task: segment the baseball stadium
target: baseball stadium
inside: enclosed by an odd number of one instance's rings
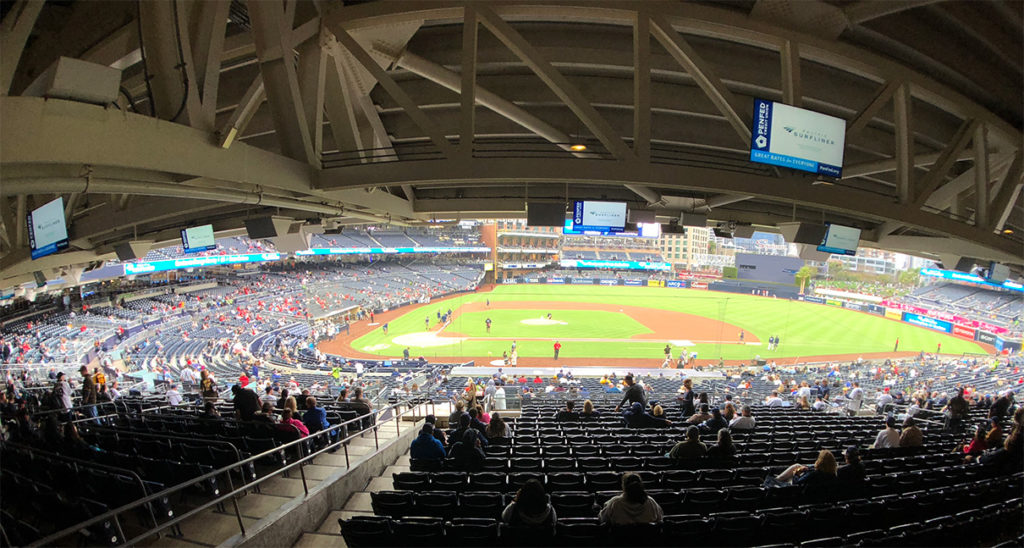
[[[0,0],[0,459],[0,547],[258,548],[729,546],[734,547],[1018,547],[1024,545],[1024,404],[1024,0]]]

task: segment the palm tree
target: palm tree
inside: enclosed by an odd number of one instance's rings
[[[815,267],[805,265],[795,274],[795,278],[800,284],[800,294],[804,293],[805,286],[808,280],[809,280],[819,273]]]

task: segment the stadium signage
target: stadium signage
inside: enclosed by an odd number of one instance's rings
[[[619,280],[613,279],[601,279],[600,281],[599,279],[599,284],[605,286],[615,286],[619,285]]]
[[[565,283],[565,279],[563,278],[547,278],[547,283],[550,284],[563,284]]]
[[[820,304],[824,304],[826,299],[814,296],[806,295],[802,298],[806,302]]]
[[[903,312],[903,319],[904,322],[934,330],[949,333],[952,331],[952,323],[942,320],[935,319],[930,317],[908,312]]]
[[[518,284],[518,280],[514,278],[507,278],[502,281],[503,284],[508,285],[514,285]]]
[[[540,283],[540,280],[536,278],[527,278],[523,282],[533,284]]]
[[[861,305],[856,303],[847,302],[843,302],[843,307],[849,309],[859,311],[863,311],[864,309],[865,308]]]
[[[958,336],[973,340],[975,339],[977,331],[975,329],[954,324],[953,327],[952,334]]]
[[[754,99],[754,121],[750,147],[750,161],[781,166],[841,178],[846,127],[845,120],[812,111],[761,99]]]
[[[698,282],[694,281],[690,283],[690,287],[694,289],[708,289],[708,283],[706,282]]]
[[[571,278],[571,285],[594,285],[595,280],[590,278]]]
[[[627,279],[625,280],[624,281],[624,285],[629,286],[641,286],[645,284],[640,280]]]
[[[880,306],[875,304],[869,304],[865,306],[866,311],[883,317],[886,313],[886,309],[884,306]]]
[[[649,270],[653,270],[666,271],[671,269],[670,263],[658,262],[628,261],[604,260],[564,259],[560,261],[560,266],[564,268],[597,269]]]
[[[944,311],[932,310],[902,303],[886,300],[881,303],[890,308],[922,315],[930,316],[965,326],[985,330],[993,333],[1000,334],[1008,332],[1007,328],[991,324],[981,321],[969,319],[961,316],[948,313]]]
[[[976,341],[988,344],[995,345],[998,337],[991,333],[985,331],[977,330],[977,336]]]
[[[417,254],[440,253],[483,253],[490,252],[490,248],[484,247],[384,247],[379,248],[373,247],[353,247],[351,248],[313,248],[296,252],[296,256],[337,255],[374,254]]]
[[[929,268],[922,268],[920,273],[923,275],[951,280],[971,283],[1010,290],[1020,292],[1024,292],[1024,285],[1010,280],[1006,280],[1001,284],[990,282],[978,276],[958,271]]]
[[[683,282],[678,280],[669,280],[665,282],[665,287],[674,288],[684,288],[685,286]]]
[[[130,275],[143,274],[180,269],[246,263],[274,261],[281,260],[282,256],[280,253],[264,253],[260,254],[226,255],[219,255],[147,262],[124,263],[124,275]]]

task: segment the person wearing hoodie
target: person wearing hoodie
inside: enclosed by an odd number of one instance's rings
[[[421,429],[421,431],[417,438],[412,441],[410,448],[410,457],[419,460],[429,460],[442,461],[446,456],[445,450],[442,444],[434,435],[434,426],[430,423],[425,423]]]
[[[664,418],[655,416],[646,412],[641,403],[635,402],[622,414],[628,427],[635,428],[662,428],[672,425],[671,421]]]
[[[706,434],[716,434],[720,430],[728,427],[728,422],[723,417],[719,408],[715,407],[711,411],[712,414],[710,418],[701,423],[699,426],[701,433]]]
[[[537,479],[529,479],[518,491],[513,501],[506,506],[501,515],[502,522],[507,525],[517,527],[533,527],[546,529],[553,532],[557,519],[555,510],[549,502],[543,486]]]
[[[452,465],[455,470],[471,472],[476,472],[481,470],[486,459],[486,455],[483,450],[480,439],[480,433],[470,427],[464,431],[461,439],[452,446],[448,456],[453,460]]]
[[[600,523],[616,526],[639,524],[657,523],[662,521],[663,511],[659,504],[652,498],[647,495],[641,478],[636,473],[628,472],[622,476],[622,494],[613,497],[607,501],[599,513]]]

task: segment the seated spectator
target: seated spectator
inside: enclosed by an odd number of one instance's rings
[[[363,393],[363,389],[360,387],[356,387],[353,392],[352,397],[350,401],[356,403],[360,403],[365,405],[369,411],[373,411],[373,406],[372,402],[368,399],[364,397]]]
[[[635,402],[622,414],[627,426],[634,428],[658,428],[670,426],[672,422],[662,417],[657,417],[645,411],[642,404],[638,402]]]
[[[846,485],[850,485],[862,483],[865,479],[866,475],[866,470],[861,460],[859,449],[855,446],[850,446],[844,452],[845,464],[838,468],[836,475],[839,483]]]
[[[428,414],[425,418],[425,422],[433,427],[433,436],[444,445],[447,445],[447,441],[446,436],[444,431],[436,426],[436,417],[432,414]]]
[[[481,434],[472,428],[467,428],[462,434],[460,440],[453,445],[448,455],[452,460],[452,467],[457,470],[472,472],[480,471],[483,467],[486,456],[482,448],[482,444],[480,438]]]
[[[985,422],[977,426],[975,433],[971,441],[966,444],[961,445],[955,452],[962,452],[970,456],[977,456],[983,453],[988,447],[986,440],[986,435]]]
[[[622,493],[609,499],[599,512],[599,519],[601,523],[616,526],[639,524],[658,523],[662,521],[663,512],[659,504],[647,494],[640,476],[632,472],[628,472],[623,475],[622,482]]]
[[[480,409],[476,406],[469,409],[470,426],[475,429],[482,433],[486,430],[486,424],[479,419],[480,413]]]
[[[700,432],[698,427],[694,426],[689,426],[686,430],[686,439],[675,444],[666,456],[678,460],[704,457],[707,452],[707,446],[700,441]]]
[[[446,455],[443,445],[434,436],[434,426],[429,423],[425,423],[416,439],[411,442],[410,449],[410,458],[421,460],[433,460],[440,461],[444,459]]]
[[[487,439],[492,442],[497,439],[511,439],[511,431],[509,427],[502,418],[499,413],[495,413],[486,427],[484,434]]]
[[[488,442],[484,434],[471,426],[471,420],[468,414],[460,417],[457,429],[448,435],[448,439],[451,444],[454,444],[463,438],[467,430],[474,432],[478,437],[483,445],[486,446]]]
[[[276,404],[276,408],[283,410],[285,407],[285,403],[289,396],[289,391],[286,389],[281,389],[281,396],[277,400]]]
[[[792,465],[777,476],[766,481],[766,486],[801,485],[830,485],[836,482],[837,474],[837,462],[830,450],[821,450],[814,465],[810,467],[798,464]]]
[[[765,403],[766,407],[783,407],[783,402],[779,395],[777,391],[773,391],[770,396],[766,398]]]
[[[889,415],[885,422],[885,428],[878,433],[874,442],[871,446],[872,449],[889,448],[895,448],[899,447],[899,442],[900,432],[895,427],[895,418]]]
[[[583,411],[581,414],[581,418],[595,418],[600,416],[600,411],[595,410],[592,401],[588,399],[584,401],[583,407]]]
[[[823,399],[819,394],[816,398],[815,402],[811,405],[811,409],[814,411],[820,412],[824,411],[827,407],[826,403]]]
[[[799,410],[811,410],[811,405],[808,400],[808,396],[800,396],[795,407]]]
[[[264,402],[260,411],[253,416],[253,421],[273,424],[277,423],[278,418],[274,413],[272,404],[269,402]]]
[[[314,396],[309,396],[306,401],[306,410],[303,415],[302,422],[304,423],[311,434],[329,428],[329,424],[326,418],[326,410],[321,407],[317,407],[317,402]]]
[[[534,527],[554,531],[557,518],[555,510],[549,502],[548,496],[545,492],[543,485],[537,479],[530,479],[518,490],[513,501],[508,504],[502,512],[501,519],[504,524],[516,527]]]
[[[735,446],[732,440],[730,430],[723,428],[718,431],[716,444],[708,448],[707,453],[708,458],[717,460],[733,458],[737,451]]]
[[[465,404],[461,399],[455,402],[455,407],[451,414],[450,414],[448,423],[449,427],[456,426],[459,424],[461,416],[466,415],[465,408]]]
[[[924,400],[921,398],[916,398],[908,407],[906,415],[912,417],[919,413],[925,404]]]
[[[300,437],[306,437],[309,435],[309,431],[305,424],[294,418],[293,409],[284,409],[281,413],[281,421],[276,426],[279,430],[286,431],[292,430],[294,431],[298,431]]]
[[[349,397],[348,388],[342,388],[336,401],[336,402],[340,403],[349,402]],[[284,393],[288,392],[285,389]]]
[[[232,386],[233,400],[234,409],[238,418],[245,421],[252,420],[253,416],[260,408],[258,396],[251,389],[243,388],[237,384]]]
[[[711,418],[711,416],[708,404],[700,404],[699,411],[691,416],[685,420],[685,423],[697,425]]]
[[[180,405],[183,399],[175,384],[171,384],[168,389],[166,393],[167,400],[169,405],[174,406]]]
[[[876,402],[876,410],[878,414],[885,414],[887,411],[887,406],[893,403],[893,397],[889,392],[889,388],[885,388],[878,396]]]
[[[980,463],[1002,469],[1008,472],[1019,472],[1024,466],[1024,435],[1024,407],[1018,407],[1013,416],[1014,424],[1010,434],[1006,437],[1002,447],[990,448],[977,459]]]
[[[741,411],[741,416],[734,418],[729,424],[729,428],[733,430],[754,430],[756,422],[752,416],[752,412],[750,406],[744,405]]]
[[[565,408],[556,412],[555,419],[558,421],[578,421],[580,417],[579,413],[574,411],[575,402],[570,400],[565,402]]]
[[[209,400],[204,403],[204,410],[200,416],[202,419],[213,420],[221,420],[221,416],[214,402]]]
[[[274,389],[272,385],[268,385],[265,390],[265,394],[261,396],[260,400],[263,404],[269,402],[272,406],[276,404],[277,400],[276,396],[273,395],[273,391]]]
[[[990,448],[999,447],[1004,443],[1004,434],[999,419],[995,417],[989,419],[989,430],[985,438],[985,445]]]
[[[715,434],[720,430],[728,427],[728,422],[721,416],[721,411],[716,407],[711,410],[711,417],[699,425],[700,430],[702,434]]]
[[[727,395],[727,400],[722,409],[722,416],[728,424],[737,417],[735,407],[731,401],[731,395]]]
[[[489,424],[491,417],[485,410],[481,405],[477,404],[475,408],[477,412],[477,417],[479,421],[485,425]]]
[[[923,446],[923,432],[917,427],[913,418],[908,416],[903,423],[903,428],[899,438],[899,447],[919,447]]]

